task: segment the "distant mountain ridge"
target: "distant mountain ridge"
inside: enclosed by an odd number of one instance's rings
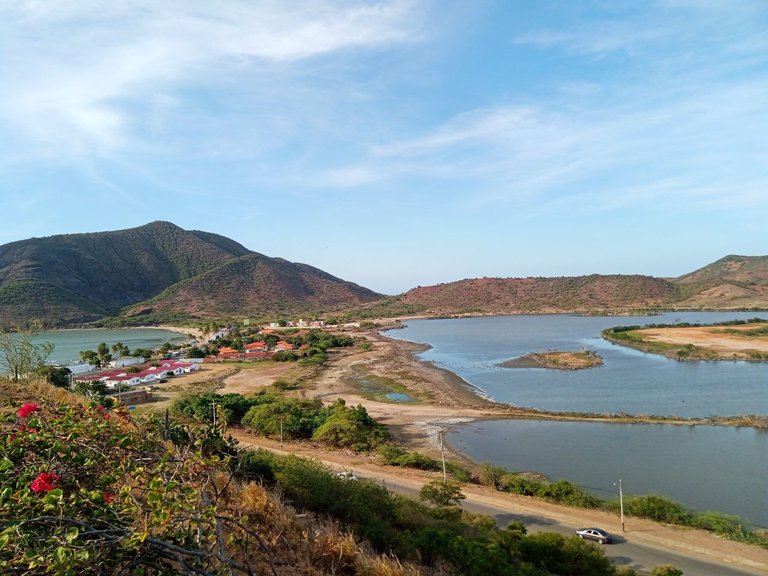
[[[400,301],[410,306],[419,306],[426,315],[453,314],[494,314],[570,312],[585,313],[609,313],[667,308],[690,309],[768,309],[768,256],[747,256],[729,255],[707,266],[678,278],[668,279],[637,275],[593,275],[573,277],[499,278],[468,279],[450,283],[412,289],[401,296]]]
[[[22,325],[32,319],[41,318],[51,325],[60,326],[84,323],[117,315],[127,306],[126,315],[219,318],[232,314],[245,315],[264,312],[309,310],[312,306],[330,308],[340,305],[360,304],[381,298],[379,294],[306,265],[261,255],[224,236],[202,231],[187,231],[169,222],[158,221],[140,227],[117,231],[62,235],[19,241],[0,246],[0,326]],[[248,261],[259,262],[258,271],[246,270]]]
[[[672,279],[638,275],[593,275],[573,277],[526,278],[478,278],[413,289],[397,297],[387,297],[311,266],[253,252],[228,237],[201,231],[187,231],[171,223],[160,221],[125,230],[34,238],[0,246],[0,327],[23,325],[33,319],[43,319],[48,325],[61,327],[111,319],[114,324],[170,323],[188,320],[303,315],[342,312],[359,317],[418,313],[428,315],[544,313],[606,313],[658,309],[768,309],[768,256],[727,256],[694,272]]]

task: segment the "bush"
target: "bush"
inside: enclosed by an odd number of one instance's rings
[[[651,572],[651,576],[683,576],[684,572],[676,567],[669,565],[660,565],[653,568]]]
[[[543,482],[515,473],[512,473],[503,475],[500,480],[500,484],[503,490],[508,492],[525,496],[535,496],[542,490]]]
[[[692,513],[679,504],[661,496],[653,495],[645,495],[647,496],[633,497],[625,500],[625,512],[628,514],[654,520],[660,522],[673,523],[683,525],[691,525],[693,518]]]
[[[390,435],[386,427],[380,424],[370,417],[362,405],[352,408],[346,408],[343,400],[339,399],[330,409],[330,413],[325,421],[314,431],[312,438],[326,443],[337,448],[348,448],[360,452],[371,450],[389,439]]]
[[[583,508],[597,508],[600,504],[600,500],[582,488],[575,484],[566,480],[560,480],[551,484],[543,484],[538,491],[537,495],[553,501]]]
[[[479,476],[479,480],[480,484],[496,488],[501,487],[501,478],[508,472],[503,467],[487,462],[481,465]]]

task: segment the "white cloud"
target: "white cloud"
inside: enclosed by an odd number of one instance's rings
[[[152,112],[155,125],[162,125],[162,109],[153,105],[161,99],[184,102],[179,93],[189,87],[210,89],[227,80],[224,74],[254,74],[253,66],[288,66],[292,63],[351,49],[372,48],[418,41],[426,8],[424,2],[400,0],[361,4],[356,2],[251,2],[228,0],[214,3],[133,1],[113,3],[44,0],[0,3],[0,43],[4,65],[0,70],[0,123],[13,128],[42,150],[62,154],[105,153],[139,143],[136,117]]]

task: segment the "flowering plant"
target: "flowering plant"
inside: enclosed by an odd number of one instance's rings
[[[89,407],[27,403],[0,422],[0,573],[42,573],[75,574],[91,573],[96,565],[105,573],[219,573],[210,567],[226,565],[234,552],[248,545],[249,535],[241,530],[238,519],[223,515],[217,505],[212,479],[222,463],[218,457],[207,455],[199,442],[176,445],[167,440],[169,427],[152,418],[138,424],[124,411],[109,412],[101,406]]]

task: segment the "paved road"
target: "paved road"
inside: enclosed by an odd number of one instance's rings
[[[670,564],[683,570],[685,576],[751,576],[760,575],[765,576],[768,572],[758,569],[751,571],[742,567],[736,568],[723,563],[712,562],[658,548],[635,543],[613,532],[615,540],[613,544],[603,546],[605,554],[618,566],[629,566],[639,571],[649,573],[656,566],[662,564]],[[486,514],[495,518],[498,524],[503,527],[514,521],[522,521],[530,533],[545,531],[558,533],[568,536],[573,535],[576,527],[563,524],[556,521],[538,516],[521,514],[472,500],[472,495],[468,495],[462,506],[470,512]],[[419,490],[410,484],[387,478],[383,484],[391,490],[410,496],[416,496]]]
[[[752,568],[742,557],[738,563],[722,561],[692,549],[690,554],[672,551],[666,547],[632,541],[632,533],[624,537],[611,531],[616,538],[615,543],[603,547],[606,555],[618,566],[628,566],[648,574],[656,566],[663,564],[670,564],[684,571],[684,576],[768,576],[768,562],[764,561]],[[507,507],[502,500],[496,500],[491,504],[485,498],[472,494],[469,490],[465,490],[464,508],[471,512],[481,513],[494,517],[500,526],[505,526],[513,521],[522,521],[529,532],[548,531],[570,536],[579,527],[538,514],[521,512],[520,507],[511,503]],[[354,469],[354,474],[361,479],[367,478],[381,483],[390,490],[410,496],[417,496],[423,482],[397,477],[392,475],[378,476],[375,470],[361,466]],[[328,466],[337,470],[349,469],[337,462],[330,460],[321,460]],[[289,453],[272,446],[260,444],[264,448],[283,454]],[[250,438],[240,437],[246,446],[255,446],[249,442]]]

